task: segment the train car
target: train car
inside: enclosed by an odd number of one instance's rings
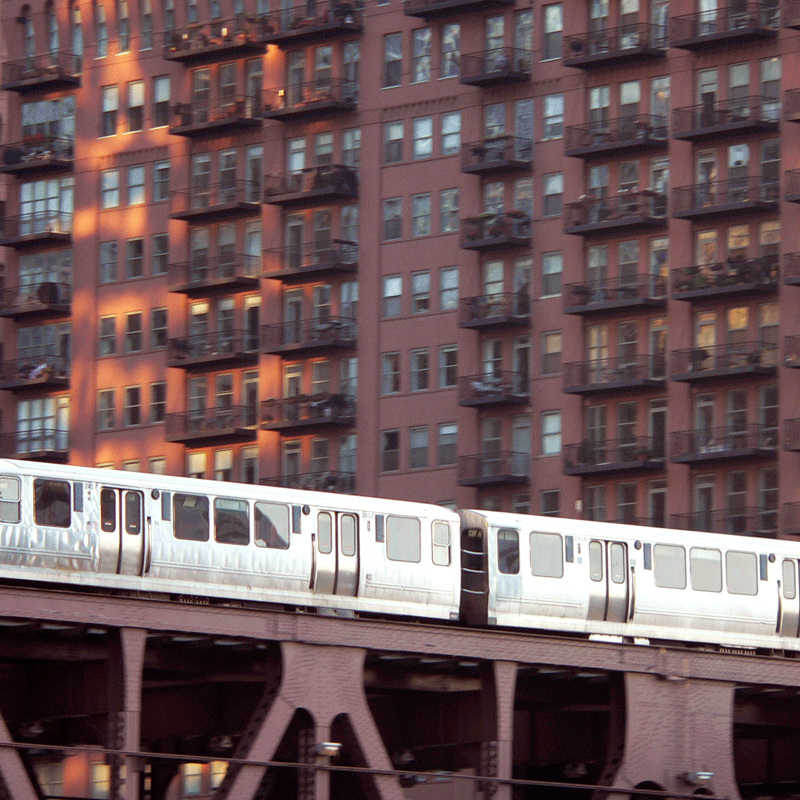
[[[342,495],[78,467],[0,460],[0,578],[243,601],[260,601],[290,606],[449,620],[459,618],[459,515],[440,506]]]
[[[462,550],[466,550],[476,573],[475,588],[482,581],[486,588],[482,605],[473,601],[471,623],[644,640],[671,640],[729,646],[733,648],[800,650],[798,576],[799,547],[794,543],[776,540],[494,512],[462,512]]]

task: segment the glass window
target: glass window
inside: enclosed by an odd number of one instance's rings
[[[561,4],[551,4],[543,7],[543,32],[542,55],[542,60],[556,59],[561,57],[561,42],[563,27],[563,13]]]
[[[542,297],[555,296],[561,294],[562,284],[563,257],[561,252],[543,253],[542,260]]]
[[[461,143],[461,111],[443,113],[441,119],[442,134],[441,147],[442,151],[442,155],[452,155],[460,153]]]
[[[129,280],[143,277],[144,271],[143,265],[144,259],[144,241],[141,237],[134,239],[129,239],[126,243],[126,276]]]
[[[692,589],[699,591],[722,592],[722,559],[720,550],[702,548],[690,548],[690,577]]]
[[[729,594],[756,596],[758,591],[758,565],[757,556],[753,553],[730,551],[726,553],[726,564],[727,588]]]
[[[413,121],[413,158],[417,159],[430,158],[433,153],[433,118],[429,116],[415,118]]]
[[[441,466],[448,466],[456,463],[457,443],[457,423],[444,423],[439,425],[438,434],[438,464]]]
[[[399,468],[399,453],[400,439],[398,430],[387,430],[381,432],[381,471],[397,471]]]
[[[430,311],[430,297],[431,283],[429,271],[414,272],[411,277],[411,308],[412,314],[424,313]]]
[[[542,413],[542,438],[541,451],[543,456],[556,455],[561,452],[561,436],[562,434],[561,411],[548,411]]]
[[[412,36],[413,49],[412,76],[413,83],[430,81],[431,63],[431,28],[421,28],[413,31]]]
[[[562,138],[563,134],[564,110],[564,97],[562,93],[545,96],[543,106],[543,140]]]
[[[384,155],[384,160],[386,164],[395,163],[402,161],[403,155],[403,151],[404,121],[385,122],[384,129],[385,148]]]
[[[101,171],[101,207],[105,209],[119,206],[119,171],[115,169],[110,169]]]
[[[429,235],[431,231],[431,195],[427,193],[412,196],[412,236],[417,237]]]
[[[659,587],[682,589],[686,588],[686,556],[684,547],[670,545],[656,544],[653,548],[653,564],[655,585]]]
[[[383,316],[390,317],[400,316],[401,312],[402,284],[402,276],[396,275],[392,276],[385,276],[383,280]]]
[[[20,488],[21,484],[19,478],[2,474],[0,477],[0,522],[9,523],[17,523],[20,519]]]
[[[442,78],[457,77],[460,73],[460,25],[457,23],[448,23],[442,25],[441,32],[441,56],[440,73]]]
[[[390,198],[383,201],[383,214],[384,240],[388,241],[401,238],[402,234],[402,198]]]
[[[412,427],[409,432],[409,469],[415,469],[426,468],[428,465],[428,430],[427,426]]]
[[[440,192],[440,232],[445,233],[458,231],[459,225],[459,193],[458,189],[447,189]]]
[[[445,345],[439,347],[439,388],[451,388],[457,385],[458,363],[458,350],[457,345]]]
[[[34,479],[34,514],[35,524],[42,526],[69,528],[71,523],[71,497],[70,484],[64,481],[45,479]]]
[[[438,521],[434,521],[432,525],[432,558],[434,565],[441,566],[448,566],[450,563],[450,545],[451,541],[450,524],[446,522]]]
[[[289,509],[287,505],[258,501],[255,505],[255,542],[257,546],[273,549],[288,549],[290,544]]]
[[[505,528],[500,528],[497,533],[498,561],[498,569],[501,574],[519,574],[519,534],[517,530]]]
[[[144,81],[132,81],[128,85],[128,132],[143,131],[144,123],[144,105],[145,101],[144,90]]]
[[[530,537],[530,548],[531,568],[533,576],[559,578],[563,576],[563,558],[562,537],[558,534],[531,532]]]
[[[447,311],[456,310],[458,305],[459,288],[458,286],[459,282],[458,267],[445,267],[440,270],[440,287],[439,308],[443,311]]]
[[[207,497],[189,494],[175,493],[173,497],[173,512],[174,536],[178,539],[196,541],[209,541],[209,501]]]
[[[400,517],[391,515],[386,517],[386,548],[388,560],[419,563],[421,559],[421,530],[420,521],[415,518]]]
[[[429,353],[427,348],[419,348],[411,351],[410,356],[411,371],[410,378],[410,391],[421,391],[429,389]]]
[[[401,85],[402,75],[402,45],[400,33],[393,33],[384,35],[384,57],[385,61],[384,80],[383,87],[395,87]]]
[[[782,564],[783,596],[787,599],[794,599],[797,595],[797,577],[796,562],[793,560],[785,559]],[[0,498],[3,496],[0,493]]]
[[[545,216],[556,216],[562,214],[563,178],[563,174],[559,172],[550,174],[544,176],[544,206],[543,211]]]
[[[214,503],[214,524],[215,540],[220,543],[236,545],[247,545],[249,541],[249,505],[247,501],[243,500],[224,498],[215,498]]]

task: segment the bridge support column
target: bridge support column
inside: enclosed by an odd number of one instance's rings
[[[482,674],[483,687],[481,692],[483,729],[480,774],[489,778],[496,778],[500,781],[482,781],[482,793],[485,800],[511,800],[511,785],[503,782],[512,779],[513,753],[513,727],[517,666],[514,662],[494,661],[490,668],[484,667]]]
[[[735,778],[733,748],[733,717],[735,684],[728,682],[636,673],[625,673],[625,721],[624,752],[618,769],[609,782],[614,786],[633,790],[637,788],[656,789],[685,794],[701,789],[720,797],[740,800]],[[630,794],[603,794],[609,800],[627,800]]]
[[[39,795],[33,786],[17,750],[13,748],[0,746],[0,800],[38,800]],[[4,719],[0,716],[0,742],[12,742],[12,738]]]

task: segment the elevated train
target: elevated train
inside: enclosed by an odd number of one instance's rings
[[[800,651],[799,545],[792,542],[476,510],[451,511],[438,505],[0,459],[0,579],[207,598],[218,601],[246,601],[355,614],[383,615],[605,637],[623,641],[672,641],[738,648]]]

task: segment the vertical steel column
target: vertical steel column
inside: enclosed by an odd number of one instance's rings
[[[482,666],[481,675],[482,686],[481,697],[481,709],[482,731],[480,775],[489,778],[498,778],[506,781],[511,779],[513,762],[513,722],[517,664],[513,662],[496,661]],[[484,800],[511,800],[511,784],[491,780],[479,781],[479,788]]]
[[[12,743],[12,738],[4,719],[0,715],[0,800],[38,800],[39,796],[28,775],[17,750],[10,747],[4,747],[2,743]]]

